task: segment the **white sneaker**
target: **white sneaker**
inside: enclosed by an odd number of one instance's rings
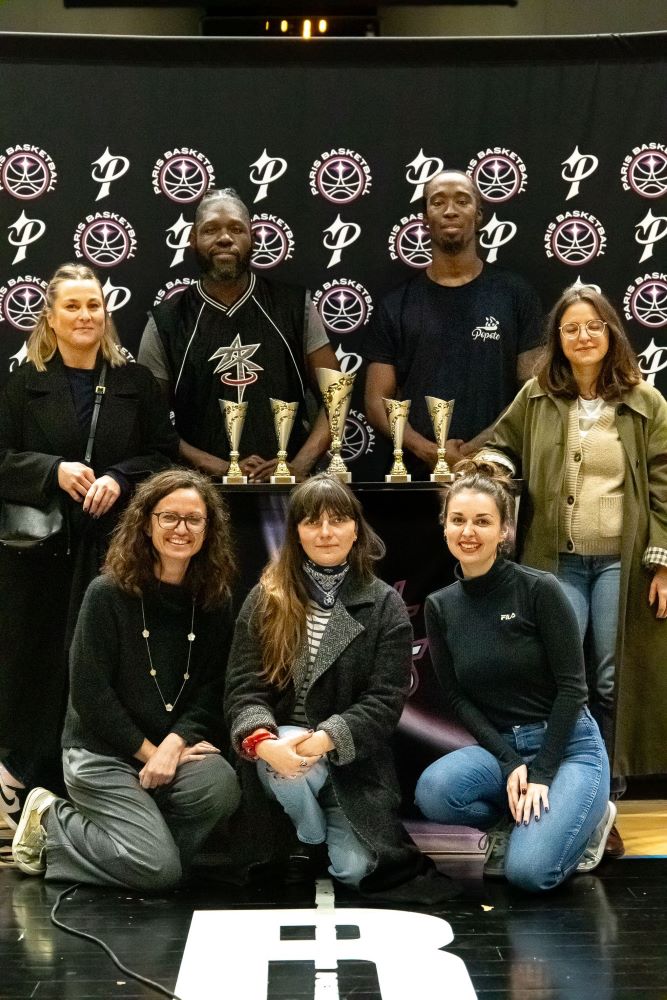
[[[617,815],[617,809],[614,801],[609,801],[602,819],[593,832],[587,844],[581,859],[576,869],[577,872],[589,872],[595,869],[603,858],[606,842]]]
[[[45,848],[46,844],[46,830],[42,822],[44,815],[56,799],[54,794],[43,788],[37,787],[30,791],[27,798],[13,839],[12,848],[13,857],[17,865],[24,873],[32,875],[42,875],[46,868]]]

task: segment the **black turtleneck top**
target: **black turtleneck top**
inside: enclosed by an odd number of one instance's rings
[[[485,576],[464,579],[457,568],[457,582],[429,596],[424,610],[433,668],[455,712],[477,742],[498,759],[505,777],[525,761],[499,734],[513,727],[546,720],[549,726],[542,747],[528,768],[530,781],[549,785],[557,770],[577,716],[587,697],[582,646],[575,614],[556,578],[550,574],[499,558]]]

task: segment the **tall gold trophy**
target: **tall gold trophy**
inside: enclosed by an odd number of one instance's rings
[[[247,484],[248,479],[243,473],[238,463],[240,440],[248,406],[248,402],[236,402],[219,399],[220,407],[223,415],[226,433],[230,444],[229,466],[227,474],[222,477],[223,484]]]
[[[403,452],[402,448],[405,429],[408,418],[411,402],[407,400],[400,401],[382,397],[389,424],[390,433],[394,447],[394,461],[390,473],[384,477],[386,483],[406,483],[411,482],[411,476],[407,471],[403,461]]]
[[[345,423],[351,400],[353,386],[355,378],[355,374],[344,374],[339,371],[325,368],[317,368],[317,374],[318,384],[321,392],[328,417],[332,440],[331,445],[332,459],[327,470],[329,474],[336,475],[343,483],[351,483],[351,475],[340,454],[345,430]]]
[[[429,414],[434,429],[435,439],[438,450],[438,459],[433,472],[430,476],[430,482],[451,483],[455,478],[448,465],[445,458],[445,447],[454,408],[454,400],[447,401],[431,396],[425,396]]]
[[[271,398],[270,401],[279,448],[277,455],[278,463],[274,473],[270,478],[271,484],[294,484],[296,480],[290,471],[286,462],[287,456],[287,446],[298,408],[298,402],[287,402]]]

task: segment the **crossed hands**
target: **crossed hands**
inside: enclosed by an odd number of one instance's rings
[[[106,475],[96,478],[93,469],[79,462],[62,462],[58,465],[58,483],[61,489],[73,499],[83,505],[83,510],[93,517],[98,518],[109,511],[120,495],[121,489],[118,483],[113,477]]]
[[[139,779],[141,786],[145,789],[153,789],[170,784],[173,780],[178,766],[183,763],[204,759],[208,754],[219,754],[220,750],[205,740],[189,746],[176,734],[172,733],[167,735],[155,750],[139,773]]]
[[[281,737],[275,740],[265,740],[256,746],[257,756],[263,760],[276,772],[284,777],[293,779],[304,776],[307,772],[324,754],[333,748],[333,743],[328,735],[323,731],[319,731],[305,736],[303,732],[290,736]]]
[[[517,825],[523,824],[528,825],[532,814],[538,822],[543,811],[549,812],[548,794],[549,786],[528,781],[528,773],[526,765],[519,765],[508,777],[506,786],[510,812]]]

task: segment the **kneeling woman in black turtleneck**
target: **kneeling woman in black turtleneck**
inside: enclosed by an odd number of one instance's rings
[[[445,496],[443,515],[448,550],[458,559],[457,582],[429,596],[426,606],[426,623],[433,666],[452,707],[478,744],[454,751],[429,766],[419,778],[415,800],[426,817],[442,823],[474,826],[488,833],[484,874],[504,878],[528,890],[539,891],[553,888],[576,870],[590,871],[600,862],[616,810],[608,801],[609,765],[599,730],[587,707],[583,655],[576,618],[555,576],[507,561],[500,554],[512,530],[513,500],[492,466],[470,463]]]
[[[233,770],[220,753],[222,695],[231,631],[230,584],[234,568],[226,509],[209,480],[195,471],[174,468],[146,480],[138,489],[114,535],[102,575],[90,583],[81,608],[71,650],[71,693],[62,740],[64,776],[71,803],[39,787],[30,791],[13,841],[15,863],[27,874],[45,874],[48,879],[118,886],[145,891],[165,889],[177,884],[214,825],[237,808],[239,793]]]

